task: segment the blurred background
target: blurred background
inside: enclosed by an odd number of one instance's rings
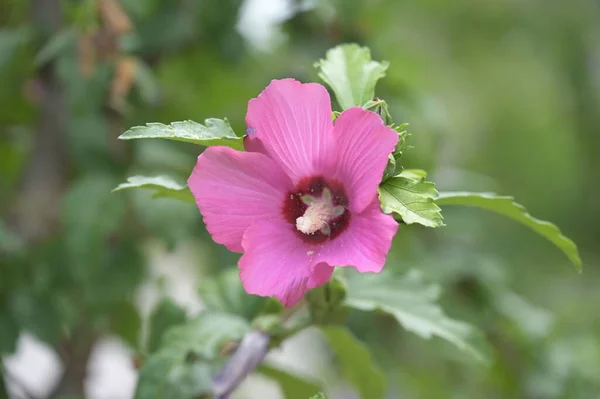
[[[515,196],[535,216],[555,223],[580,246],[585,272],[579,276],[559,249],[525,228],[502,217],[471,209],[445,209],[446,228],[401,227],[386,267],[401,271],[417,269],[444,289],[441,304],[449,315],[480,327],[493,348],[494,364],[486,368],[437,339],[426,341],[403,330],[387,317],[351,314],[352,331],[371,346],[376,360],[390,376],[389,398],[600,398],[600,4],[594,0],[408,0],[244,0],[8,0],[0,3],[0,353],[2,357],[0,396],[30,399],[52,398],[131,399],[136,381],[136,349],[152,309],[166,296],[192,315],[204,307],[196,287],[223,269],[234,267],[238,258],[210,240],[195,206],[167,199],[153,200],[146,190],[110,194],[112,189],[132,174],[170,174],[185,182],[200,147],[165,141],[118,142],[117,136],[129,127],[145,123],[227,117],[238,134],[243,134],[247,101],[258,94],[273,78],[293,77],[302,81],[317,81],[313,63],[334,45],[350,41],[371,47],[374,59],[391,61],[391,65],[376,94],[387,101],[396,123],[408,122],[413,147],[402,160],[405,167],[427,169],[440,190],[492,191]],[[302,371],[326,375],[331,398],[356,398],[335,375],[318,341],[308,330],[273,353],[274,359]],[[281,398],[278,387],[253,377],[236,395],[240,398]]]

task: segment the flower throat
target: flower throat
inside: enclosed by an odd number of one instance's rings
[[[342,186],[334,181],[327,181],[321,177],[314,177],[301,180],[297,185],[295,190],[288,195],[284,203],[283,213],[287,221],[293,224],[299,236],[306,242],[320,243],[334,238],[346,228],[350,219],[350,213],[347,208],[348,204],[346,193]]]

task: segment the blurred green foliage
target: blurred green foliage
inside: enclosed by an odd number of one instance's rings
[[[552,1],[322,0],[307,8],[292,0],[293,13],[279,27],[282,41],[268,52],[255,48],[235,29],[242,11],[242,0],[31,0],[10,0],[0,6],[0,353],[13,354],[19,334],[28,331],[57,351],[66,367],[51,396],[84,395],[81,372],[93,346],[102,336],[117,334],[130,344],[141,360],[158,346],[158,336],[142,344],[143,324],[134,299],[137,288],[151,277],[149,246],[160,242],[173,249],[190,242],[206,253],[194,267],[209,280],[238,259],[211,241],[194,206],[170,199],[153,199],[148,191],[110,193],[127,176],[168,174],[184,182],[193,167],[199,147],[164,141],[120,142],[115,138],[133,125],[227,117],[237,135],[243,134],[246,104],[274,78],[293,77],[303,81],[318,80],[312,64],[336,44],[351,41],[371,47],[373,58],[391,62],[376,94],[387,101],[393,120],[410,122],[410,148],[403,153],[402,166],[426,169],[439,190],[493,191],[512,195],[534,215],[554,222],[579,245],[584,263],[583,278],[575,273],[559,250],[527,229],[497,216],[465,209],[447,209],[444,213],[446,227],[434,230],[402,225],[386,266],[399,274],[414,269],[443,288],[440,303],[448,315],[480,327],[492,347],[491,366],[483,367],[440,340],[422,340],[396,328],[392,315],[351,312],[351,332],[372,349],[373,357],[388,376],[388,397],[429,398],[595,398],[600,390],[600,280],[598,240],[600,236],[599,184],[600,110],[600,6],[593,0]],[[153,314],[155,326],[179,325],[187,316],[164,301]],[[233,290],[227,302],[207,301],[209,308],[240,312],[239,321],[252,314]],[[350,371],[340,368],[340,375],[362,390]],[[188,376],[184,348],[176,356]],[[217,279],[205,292],[222,292]],[[276,380],[299,384],[289,374]]]

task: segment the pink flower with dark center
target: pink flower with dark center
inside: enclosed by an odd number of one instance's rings
[[[249,102],[246,120],[248,135],[243,143],[247,152],[241,152],[225,147],[209,147],[200,155],[188,182],[208,230],[214,240],[232,251],[243,253],[239,262],[240,276],[245,290],[251,294],[276,297],[287,307],[298,302],[308,290],[323,284],[329,280],[335,266],[352,266],[360,272],[381,272],[398,225],[391,216],[382,213],[377,193],[388,158],[398,139],[396,132],[385,125],[377,114],[359,107],[347,109],[333,123],[330,98],[325,87],[314,83],[303,84],[292,79],[273,80],[260,95]]]

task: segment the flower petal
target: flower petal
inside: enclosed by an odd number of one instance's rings
[[[197,164],[188,180],[188,184],[194,196],[207,228],[214,240],[235,252],[243,252],[242,238],[245,231],[256,221],[280,218],[285,195],[293,188],[291,181],[276,163],[263,154],[241,152],[225,147],[208,147],[198,158]]]
[[[347,229],[338,237],[324,245],[315,256],[315,261],[324,262],[332,266],[352,266],[360,272],[380,272],[385,264],[386,257],[398,228],[398,224],[391,215],[384,214],[380,207],[379,199],[375,198],[361,214],[353,214]]]
[[[258,97],[249,101],[246,122],[252,133],[245,142],[247,150],[263,152],[278,163],[295,183],[301,178],[320,172],[321,166],[327,156],[331,156],[330,151],[331,133],[333,128],[330,97],[326,89],[321,85],[314,83],[304,84],[292,79],[273,80]],[[255,141],[259,141],[263,145],[258,145]]]
[[[326,263],[322,262],[315,264],[312,268],[312,272],[307,282],[307,288],[312,289],[322,285],[329,281],[333,273],[334,268]]]
[[[352,212],[360,213],[370,204],[377,195],[377,187],[381,182],[384,170],[388,161],[388,155],[393,151],[399,135],[392,129],[384,124],[380,117],[373,112],[365,110],[359,107],[353,107],[343,112],[337,119],[334,126],[335,154],[337,158],[330,163],[330,171],[336,179],[342,182],[347,191],[350,200],[349,205]]]
[[[292,225],[281,219],[280,221],[262,221],[252,225],[246,232],[243,239],[244,254],[239,261],[240,275],[244,288],[248,293],[263,296],[275,296],[287,307],[294,305],[302,298],[308,289],[313,288],[326,282],[331,275],[332,268],[322,264],[317,267],[311,267],[312,259],[314,253],[310,251],[310,247],[299,238]]]

